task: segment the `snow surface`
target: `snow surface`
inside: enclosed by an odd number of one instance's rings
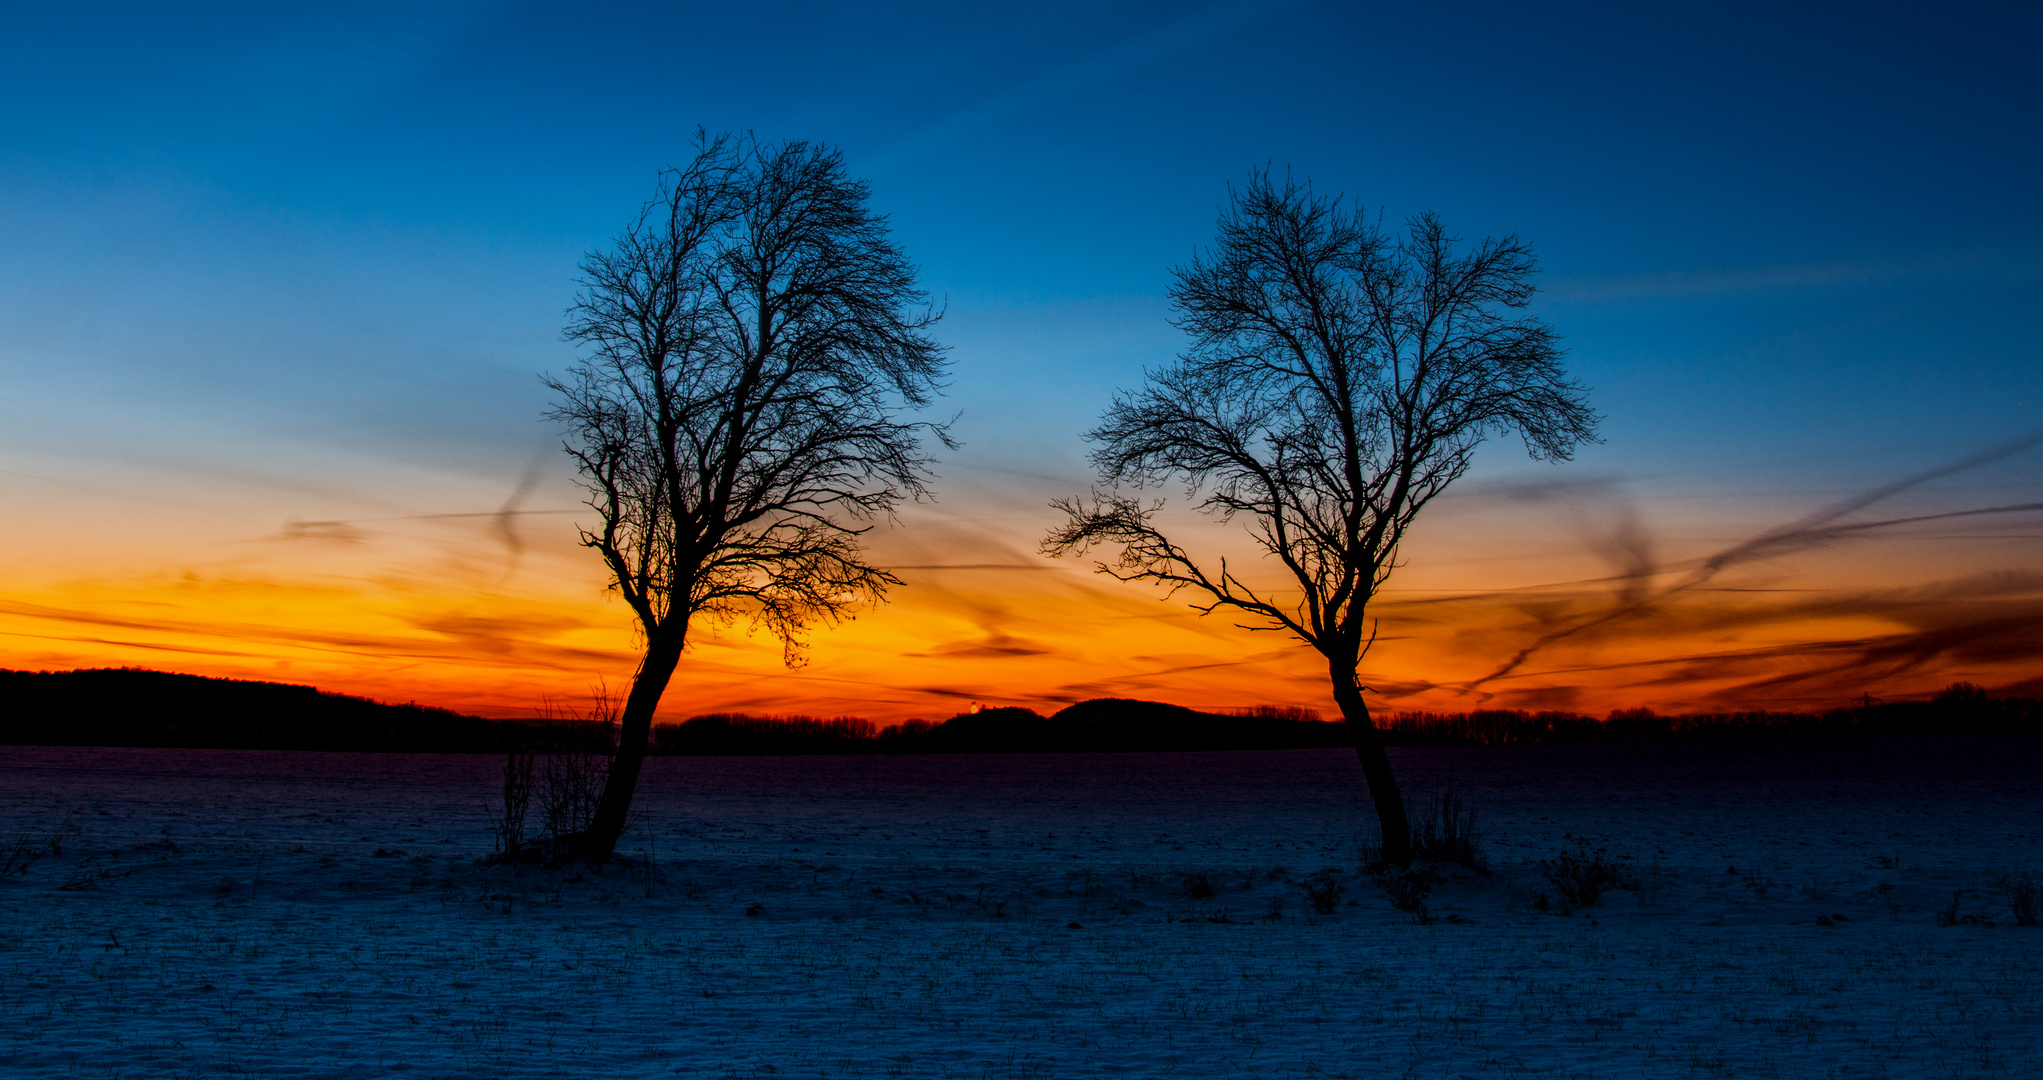
[[[0,856],[16,838],[66,834],[62,851],[0,881],[0,1076],[1366,1077],[2043,1076],[2043,929],[2015,926],[2000,876],[2043,868],[2043,739],[1962,738],[1393,750],[1415,797],[1451,777],[1487,816],[1492,875],[1444,869],[1421,926],[1357,868],[1357,841],[1371,821],[1352,755],[1342,752],[652,760],[643,781],[640,822],[623,847],[639,865],[579,874],[481,866],[501,761],[485,757],[0,747]],[[1638,885],[1570,915],[1538,910],[1543,861],[1585,842],[1635,866]],[[1333,915],[1314,914],[1303,880],[1331,865],[1345,894]],[[1189,897],[1187,872],[1204,872],[1217,895]]]

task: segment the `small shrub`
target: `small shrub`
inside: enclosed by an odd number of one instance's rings
[[[541,723],[548,728],[537,750],[511,750],[506,756],[502,772],[501,805],[484,805],[491,822],[495,851],[488,861],[528,865],[555,864],[574,855],[575,840],[591,825],[617,749],[619,703],[604,689],[598,689],[592,706],[586,713],[548,703],[542,708]],[[528,811],[536,806],[539,818],[536,835],[527,834]]]
[[[1661,856],[1657,851],[1649,865],[1642,871],[1634,873],[1628,885],[1636,893],[1640,907],[1656,907],[1660,902],[1667,876],[1663,868]]]
[[[1008,900],[990,900],[985,896],[986,888],[982,886],[979,890],[978,895],[971,899],[975,906],[983,913],[992,918],[1004,918]]]
[[[1316,913],[1323,915],[1333,914],[1346,890],[1340,882],[1340,873],[1339,869],[1328,867],[1312,875],[1303,882],[1308,901]]]
[[[64,883],[57,886],[58,891],[83,891],[97,888],[101,882],[127,877],[135,873],[138,867],[101,866],[98,858],[88,858],[84,865],[74,870]]]
[[[1974,914],[1959,914],[1963,890],[1957,890],[1953,892],[1951,901],[1947,908],[1936,913],[1936,924],[1941,927],[1980,925],[1992,926],[1984,917]]]
[[[1772,879],[1759,872],[1754,872],[1746,877],[1746,885],[1754,894],[1757,899],[1764,900],[1768,899],[1771,891],[1777,887],[1777,883]]]
[[[2034,927],[2038,925],[2038,910],[2039,890],[2037,882],[2030,874],[2004,876],[2000,883],[2006,892],[2011,911],[2018,926]]]
[[[1421,925],[1429,924],[1432,920],[1425,901],[1436,882],[1435,875],[1425,871],[1413,871],[1399,875],[1385,875],[1379,878],[1379,883],[1395,908],[1413,915]]]
[[[25,874],[30,867],[48,853],[46,839],[33,833],[26,833],[16,838],[0,850],[0,877]]]
[[[514,857],[524,843],[524,831],[532,783],[533,755],[528,751],[513,750],[507,753],[502,780],[502,810],[488,806],[494,834],[496,852],[499,857]]]
[[[29,831],[0,846],[0,878],[12,875],[24,875],[33,864],[48,856],[62,856],[64,841],[77,827],[62,823],[47,831]]]
[[[540,763],[539,801],[545,835],[556,840],[583,833],[593,820],[615,751],[614,727],[606,724],[599,745],[549,749]]]
[[[1184,893],[1189,899],[1198,900],[1209,899],[1217,893],[1205,872],[1194,871],[1181,874],[1181,883]]]
[[[572,846],[571,840],[586,832],[593,820],[616,753],[621,702],[612,698],[606,688],[598,688],[590,708],[585,713],[569,709],[556,710],[550,703],[545,710],[546,720],[573,733],[571,740],[550,740],[539,757],[536,780],[528,789],[536,796],[544,843],[530,844],[518,860],[532,862],[542,846],[549,848],[551,860],[560,860]]]
[[[1634,887],[1635,879],[1630,869],[1608,858],[1604,848],[1589,849],[1586,843],[1574,850],[1566,851],[1544,864],[1544,874],[1558,894],[1563,911],[1596,905],[1604,893],[1612,889]]]
[[[1455,788],[1451,779],[1424,806],[1412,839],[1414,854],[1421,858],[1458,864],[1480,872],[1487,872],[1488,866],[1482,848],[1484,834],[1480,827],[1480,815]]]

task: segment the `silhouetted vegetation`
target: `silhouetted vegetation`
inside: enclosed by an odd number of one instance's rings
[[[1603,894],[1614,889],[1633,889],[1637,883],[1636,874],[1620,860],[1613,860],[1603,848],[1591,849],[1584,840],[1574,850],[1565,850],[1543,864],[1544,873],[1558,895],[1558,902],[1552,905],[1563,914],[1598,903]],[[1535,907],[1548,907],[1544,893],[1535,898]]]
[[[1307,878],[1303,885],[1309,903],[1317,914],[1324,915],[1332,914],[1336,910],[1346,888],[1340,881],[1341,873],[1337,868],[1328,867]]]
[[[10,841],[0,841],[0,879],[12,875],[25,875],[29,868],[46,856],[61,856],[65,839],[75,834],[76,827],[63,824],[47,828],[33,828],[16,836]]]
[[[654,753],[708,755],[1001,753],[1189,751],[1347,747],[1349,738],[1342,725],[1318,721],[1310,710],[1266,708],[1239,714],[1206,713],[1170,704],[1120,699],[1098,699],[1074,705],[1047,717],[1027,708],[1007,707],[960,714],[938,724],[915,720],[887,729],[858,718],[766,717],[716,713],[653,729]]]
[[[1378,863],[1372,875],[1394,907],[1413,916],[1415,922],[1425,926],[1433,921],[1426,902],[1439,877],[1427,869],[1396,871],[1387,863]]]
[[[952,718],[912,741],[919,752],[1078,752],[1195,751],[1333,747],[1348,745],[1348,736],[1341,725],[1263,715],[1229,715],[1201,712],[1175,705],[1124,699],[1098,699],[1076,704],[1047,717],[1017,708],[989,709]]]
[[[491,818],[496,857],[515,857],[523,846],[525,822],[530,800],[533,766],[533,753],[514,749],[507,752],[502,777],[502,807],[484,807]]]
[[[617,743],[614,703],[604,694],[589,713],[563,717],[576,725],[577,739],[548,743],[537,752],[514,750],[506,754],[501,808],[486,807],[492,818],[496,861],[555,865],[577,853],[580,841],[593,819]],[[530,838],[524,837],[528,809],[536,802],[539,811],[540,833]]]
[[[616,738],[614,723],[554,715],[525,721],[491,720],[415,704],[392,705],[296,685],[221,679],[135,669],[97,669],[66,672],[0,671],[0,744],[448,753],[541,752],[541,762],[579,751],[607,753]],[[699,756],[1085,752],[1098,753],[1299,749],[1351,746],[1347,728],[1306,709],[1266,706],[1223,713],[1129,699],[1095,699],[1044,716],[1024,707],[991,708],[937,722],[914,720],[886,728],[863,718],[710,714],[652,729],[652,754]],[[1384,742],[1397,747],[1574,742],[1718,740],[1846,736],[2043,733],[2043,701],[1995,697],[1962,682],[1925,701],[1879,703],[1818,713],[1760,712],[1664,716],[1645,710],[1622,710],[1602,719],[1566,712],[1407,713],[1390,716],[1382,726]],[[1424,843],[1445,845],[1431,857],[1463,862],[1448,851],[1473,834],[1463,806],[1431,805],[1413,835]],[[526,775],[521,787],[535,797],[551,787]],[[507,793],[521,788],[517,777],[507,777]]]
[[[2043,732],[2043,701],[2020,698],[1994,699],[1973,684],[1955,683],[1929,700],[1872,703],[1818,713],[1748,712],[1662,716],[1648,709],[1616,710],[1602,720],[1567,712],[1487,711],[1463,714],[1408,713],[1392,715],[1382,727],[1387,744],[1407,746],[1609,741],[1641,741],[1921,734],[2029,734]]]
[[[123,668],[49,672],[0,670],[0,744],[261,749],[433,753],[496,753],[555,742],[574,743],[587,734],[574,727],[489,720],[413,703],[393,705],[362,698],[323,692],[309,686],[225,679]]]
[[[859,718],[768,717],[715,713],[653,730],[654,753],[684,755],[916,754],[936,753],[1167,752],[1350,747],[1351,736],[1343,723],[1321,721],[1312,710],[1266,706],[1218,714],[1162,703],[1123,699],[1094,699],[1045,716],[1021,707],[990,708],[935,723],[916,719],[888,729]],[[1410,713],[1390,716],[1382,728],[1385,743],[1395,746],[1493,745],[1523,743],[1686,740],[1919,734],[2043,733],[2043,702],[2020,698],[1994,699],[1968,684],[1957,684],[1928,701],[1882,703],[1821,713],[1765,712],[1661,716],[1647,710],[1622,710],[1603,719],[1567,712],[1488,711],[1468,714]],[[1430,857],[1480,868],[1479,832],[1472,812],[1448,789],[1430,802],[1413,835]]]
[[[1418,858],[1455,863],[1486,873],[1489,867],[1483,851],[1484,835],[1479,814],[1463,795],[1457,790],[1450,779],[1424,805],[1412,829],[1414,853]]]
[[[2003,876],[2000,883],[2006,892],[2011,911],[2018,926],[2033,927],[2038,925],[2038,902],[2040,890],[2033,876],[2025,874]]]
[[[1202,614],[1223,611],[1255,628],[1285,631],[1320,654],[1378,814],[1385,860],[1403,866],[1413,858],[1406,808],[1356,673],[1377,634],[1367,606],[1404,559],[1402,546],[1418,512],[1468,470],[1477,447],[1491,437],[1516,432],[1532,457],[1563,461],[1597,426],[1583,387],[1566,377],[1556,333],[1527,312],[1538,266],[1530,248],[1513,235],[1464,246],[1430,211],[1411,218],[1402,236],[1391,234],[1363,209],[1257,170],[1221,211],[1216,244],[1173,271],[1169,294],[1175,323],[1193,342],[1176,363],[1148,373],[1141,389],[1119,393],[1088,437],[1100,483],[1089,498],[1056,500],[1067,520],[1043,541],[1047,555],[1115,550],[1099,572],[1184,593]],[[1184,545],[1186,535],[1143,490],[1183,483],[1201,511],[1244,530],[1284,579],[1281,588]]]
[[[900,417],[935,400],[945,369],[943,348],[925,333],[940,318],[916,283],[916,272],[836,150],[823,145],[704,134],[690,165],[662,173],[658,192],[608,250],[589,254],[564,335],[586,351],[564,377],[547,380],[559,398],[549,417],[563,424],[598,524],[580,535],[604,560],[614,589],[635,614],[645,650],[619,717],[618,742],[593,818],[576,843],[591,862],[607,862],[625,824],[658,704],[682,655],[693,616],[746,617],[780,638],[791,663],[807,626],[835,621],[900,582],[861,553],[859,536],[903,500],[925,496],[930,473],[921,438],[951,445],[943,427]]]
[[[656,726],[652,732],[652,753],[662,755],[748,756],[767,755],[805,755],[872,752],[880,748],[883,733],[873,721],[855,718],[818,719],[806,716],[764,717],[741,714],[718,713],[699,716],[682,723]]]

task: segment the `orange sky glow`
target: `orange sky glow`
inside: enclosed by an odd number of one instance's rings
[[[1641,706],[1668,712],[1836,707],[1859,695],[1922,695],[1959,679],[2035,693],[2043,598],[2033,539],[2013,524],[1920,528],[1737,564],[1690,588],[1675,590],[1701,559],[1776,524],[1749,504],[1727,517],[1680,504],[1643,507],[1605,499],[1541,505],[1477,480],[1428,510],[1398,572],[1374,606],[1382,627],[1363,669],[1372,704],[1392,710],[1557,709],[1592,713]],[[227,677],[306,683],[323,689],[505,718],[586,707],[599,687],[621,695],[637,660],[628,611],[606,592],[597,559],[574,543],[573,489],[563,481],[531,508],[503,518],[486,510],[276,519],[272,500],[225,500],[197,519],[148,504],[140,490],[49,497],[17,525],[0,608],[0,664],[25,670],[128,665]],[[1042,559],[1032,545],[1052,518],[1035,493],[967,490],[870,534],[869,550],[907,582],[886,604],[810,632],[800,667],[785,667],[778,643],[739,624],[700,623],[660,713],[665,721],[713,711],[939,720],[977,703],[1051,710],[1091,697],[1136,697],[1217,710],[1271,703],[1334,712],[1317,656],[1283,633],[1242,629],[1223,613],[1201,617],[1156,589],[1095,576],[1084,561]],[[1194,518],[1181,527],[1240,564],[1228,530]]]

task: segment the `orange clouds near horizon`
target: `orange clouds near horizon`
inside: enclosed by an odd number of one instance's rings
[[[2034,540],[2035,513],[1930,521],[1844,535],[1726,567],[1686,589],[1695,567],[1769,529],[1760,513],[1710,514],[1676,500],[1641,507],[1595,493],[1560,500],[1482,484],[1430,510],[1373,612],[1382,622],[1363,671],[1372,704],[1388,710],[1558,709],[1596,714],[1634,706],[1674,712],[1835,708],[1864,693],[1891,698],[1927,694],[1957,679],[2017,693],[2043,693],[2043,568]],[[215,522],[124,542],[102,530],[94,544],[15,546],[0,579],[0,666],[47,670],[128,665],[216,676],[311,684],[325,690],[506,718],[586,705],[599,686],[621,695],[638,657],[628,611],[605,593],[597,559],[574,543],[572,510],[310,516],[260,523],[252,506]],[[1225,611],[1202,617],[1158,590],[1094,575],[1083,561],[1042,559],[1032,548],[1047,511],[1029,494],[965,491],[957,506],[921,506],[868,536],[871,553],[906,581],[885,604],[809,634],[800,667],[784,667],[778,643],[742,624],[699,623],[660,712],[665,721],[713,711],[942,719],[975,702],[1050,710],[1093,697],[1138,697],[1215,710],[1274,703],[1334,712],[1318,656],[1282,633],[1240,629]],[[1193,518],[1186,534],[1243,560],[1236,533]]]

